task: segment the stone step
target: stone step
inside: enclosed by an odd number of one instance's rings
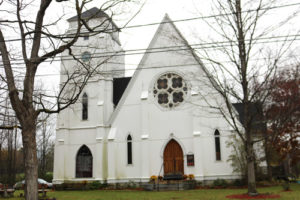
[[[173,183],[164,183],[160,184],[154,183],[146,183],[142,184],[142,188],[147,191],[173,191],[184,190],[195,189],[196,185],[196,182],[185,182],[181,181],[183,182]]]
[[[181,174],[168,174],[164,176],[163,179],[164,180],[182,180],[183,179],[183,175]]]

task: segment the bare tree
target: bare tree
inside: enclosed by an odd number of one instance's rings
[[[8,94],[4,94],[1,98],[0,109],[1,110],[0,119],[1,125],[6,128],[0,129],[0,179],[6,184],[12,185],[15,181],[16,175],[16,168],[17,170],[16,161],[17,151],[19,146],[18,145],[18,129],[13,129],[13,126],[18,123],[16,123],[16,117],[10,105]]]
[[[37,142],[39,166],[39,175],[42,179],[43,178],[45,177],[47,172],[49,171],[53,171],[53,166],[54,153],[52,149],[54,145],[54,140],[55,122],[54,117],[55,119],[56,115],[42,114],[40,117],[39,121],[39,125],[37,127]]]
[[[96,73],[101,73],[101,66],[114,56],[115,54],[104,56],[101,62],[91,65],[82,62],[72,50],[72,46],[74,46],[79,38],[87,34],[110,33],[116,31],[116,27],[112,25],[112,15],[105,14],[102,21],[98,24],[92,27],[88,23],[94,16],[87,18],[82,15],[83,11],[92,0],[78,0],[63,2],[59,0],[55,2],[51,0],[41,0],[39,6],[34,5],[35,1],[11,0],[0,0],[1,12],[5,14],[4,18],[0,19],[0,52],[5,73],[0,76],[5,84],[3,88],[9,93],[10,102],[18,120],[18,123],[21,129],[24,154],[25,168],[25,198],[28,200],[38,200],[38,192],[37,181],[38,175],[36,133],[38,116],[42,113],[57,113],[76,102],[88,80]],[[68,56],[76,61],[76,66],[70,71],[64,71],[64,82],[60,87],[60,91],[55,95],[50,95],[43,92],[34,93],[35,83],[37,71],[41,64],[54,59],[63,52],[68,52]],[[58,21],[62,19],[63,15],[54,20],[49,22],[46,17],[51,13],[49,7],[53,4],[61,4],[61,6],[72,5],[77,17],[75,17],[76,25],[73,31],[63,35],[53,32],[52,27],[56,26]],[[111,1],[107,0],[99,8],[99,12],[108,12],[112,13],[112,8],[132,0],[121,0]],[[18,35],[17,40],[10,40],[11,32]],[[35,13],[35,19],[24,17],[29,13]],[[53,102],[53,98],[56,103],[49,106],[44,102]],[[18,87],[16,77],[23,82]],[[1,128],[14,128],[16,124],[10,127],[5,126]],[[14,45],[10,45],[12,41],[15,41]]]
[[[271,34],[278,33],[273,31],[278,30],[296,15],[296,13],[291,13],[287,16],[276,23],[268,24],[264,17],[275,8],[280,7],[280,1],[250,0],[245,1],[237,0],[215,0],[213,10],[215,11],[214,16],[206,20],[208,26],[217,36],[211,39],[211,44],[213,51],[203,48],[197,52],[197,56],[205,63],[206,67],[204,71],[210,82],[209,86],[212,87],[223,100],[222,102],[211,102],[207,101],[211,108],[216,109],[227,121],[243,143],[247,162],[248,195],[257,195],[255,172],[255,154],[254,143],[262,140],[254,136],[256,131],[254,126],[257,116],[253,115],[252,109],[255,102],[263,103],[269,92],[262,94],[258,92],[276,72],[279,63],[291,45],[295,38],[290,36],[282,37],[281,42],[277,40],[270,40],[276,38]],[[239,117],[231,102],[240,103],[242,110]],[[204,99],[211,94],[203,94]],[[269,42],[275,41],[277,45]]]

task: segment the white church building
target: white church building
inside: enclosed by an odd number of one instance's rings
[[[110,183],[119,183],[131,181],[142,182],[147,182],[152,175],[170,178],[177,178],[185,174],[193,174],[196,180],[234,179],[239,178],[239,174],[234,174],[231,163],[227,161],[232,152],[231,148],[226,145],[233,133],[229,125],[223,117],[210,109],[207,103],[222,102],[222,98],[212,91],[210,84],[204,72],[205,68],[193,52],[185,39],[166,14],[156,32],[132,77],[125,77],[124,52],[112,58],[101,67],[108,73],[96,75],[88,82],[83,91],[78,102],[58,114],[55,146],[54,169],[54,177],[53,182],[57,184],[67,181],[98,181]],[[97,63],[98,56],[92,56],[104,52],[122,52],[117,29],[115,33],[102,33],[94,36],[90,35],[80,38],[76,44],[81,47],[74,47],[73,51],[82,54],[82,62]],[[94,15],[89,23],[98,24],[106,16],[94,8],[83,13],[83,17]],[[61,82],[65,81],[63,71],[76,65],[75,61],[62,59],[61,68]],[[76,22],[73,18],[69,18],[70,32],[76,27]],[[116,26],[113,22],[111,26]]]

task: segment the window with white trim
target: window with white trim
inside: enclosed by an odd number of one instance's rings
[[[132,139],[131,135],[128,135],[127,140],[127,164],[132,164]]]
[[[214,134],[215,142],[215,146],[216,160],[219,161],[221,160],[221,154],[220,139],[220,132],[216,129]]]

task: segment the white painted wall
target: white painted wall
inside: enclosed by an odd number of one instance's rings
[[[124,53],[122,48],[112,35],[102,33],[95,36],[90,36],[88,41],[80,38],[71,51],[81,59],[80,55],[87,50],[92,54],[92,59],[88,64],[94,67],[100,64],[109,57],[106,63],[99,66],[100,73],[90,79],[88,83],[85,87],[78,101],[67,109],[58,114],[55,149],[54,162],[54,183],[60,183],[67,180],[79,181],[83,179],[75,179],[76,163],[76,155],[80,147],[85,144],[89,147],[93,157],[93,178],[90,180],[102,180],[105,172],[105,166],[102,161],[107,157],[103,150],[105,148],[104,141],[109,130],[109,125],[107,122],[113,111],[112,93],[113,91],[112,87],[114,77],[124,77]],[[62,59],[61,70],[61,84],[66,81],[66,72],[72,73],[76,67],[81,67],[76,61],[70,60]],[[82,120],[82,105],[81,101],[83,92],[88,95],[88,120]],[[93,19],[89,22],[91,26],[100,24],[102,19]],[[71,21],[68,33],[72,33],[76,27],[75,23]],[[103,57],[103,52],[119,52],[116,56],[106,55]],[[62,56],[68,56],[66,51]],[[117,38],[119,33],[114,33]],[[69,85],[71,89],[73,85]]]
[[[207,90],[206,84],[210,84],[206,81],[200,82],[194,77],[206,79],[200,66],[188,50],[178,52],[173,51],[160,53],[149,53],[144,56],[127,89],[112,118],[112,127],[118,130],[114,142],[109,143],[116,153],[110,154],[108,164],[111,168],[109,172],[111,179],[141,179],[148,180],[151,175],[162,175],[163,153],[165,147],[168,141],[173,138],[181,145],[184,153],[184,174],[194,174],[197,179],[236,178],[232,173],[232,169],[230,163],[226,162],[231,150],[232,149],[226,147],[226,141],[230,133],[226,121],[219,115],[213,114],[211,110],[207,108],[207,105],[200,95],[191,95],[192,88],[197,88],[200,90]],[[172,109],[167,109],[160,106],[156,101],[152,92],[154,84],[158,77],[167,72],[176,73],[182,76],[189,86],[189,90],[186,101],[181,105]],[[171,24],[162,24],[150,44],[149,49],[165,46],[176,46],[186,44]],[[134,139],[133,152],[133,165],[126,165],[126,139],[129,132]],[[216,161],[215,154],[215,147],[214,132],[217,128],[221,134],[221,161]],[[195,156],[195,166],[188,167],[186,161],[186,155],[192,152]],[[148,98],[141,99],[142,92],[148,92]],[[201,132],[200,136],[195,136],[194,132]],[[211,94],[213,99],[218,97]],[[143,139],[145,135],[149,137]]]
[[[112,98],[112,77],[94,77],[83,90],[89,95],[89,115],[86,121],[81,120],[81,106],[80,102],[59,114],[56,144],[55,149],[54,182],[58,183],[68,180],[79,181],[83,179],[75,179],[75,163],[77,150],[84,144],[89,147],[93,155],[93,178],[87,180],[106,180],[111,183],[131,180],[140,181],[148,181],[151,175],[163,175],[162,163],[164,149],[170,139],[174,139],[181,145],[184,155],[184,174],[194,174],[197,180],[210,180],[218,178],[235,178],[239,176],[232,174],[232,169],[227,160],[232,150],[225,145],[230,133],[228,123],[219,115],[214,113],[208,107],[201,94],[211,95],[205,99],[212,103],[216,101],[223,101],[207,87],[207,81],[201,67],[189,51],[185,41],[176,29],[172,23],[161,24],[139,66],[131,80],[117,108],[113,111]],[[157,102],[152,92],[154,84],[158,77],[167,72],[175,73],[183,77],[189,87],[186,99],[181,105],[172,109],[163,108]],[[221,161],[216,161],[214,133],[215,129],[219,129],[221,136]],[[133,164],[127,165],[127,137],[129,133],[133,140]],[[183,46],[184,50],[154,53],[150,53],[151,49],[166,46]],[[187,153],[193,153],[195,158],[195,166],[187,167],[186,158]],[[66,63],[62,63],[62,67],[71,67],[74,63],[70,61]],[[123,62],[123,58],[118,57],[119,62]],[[117,51],[122,47],[116,47]],[[142,92],[144,96],[141,98]]]

